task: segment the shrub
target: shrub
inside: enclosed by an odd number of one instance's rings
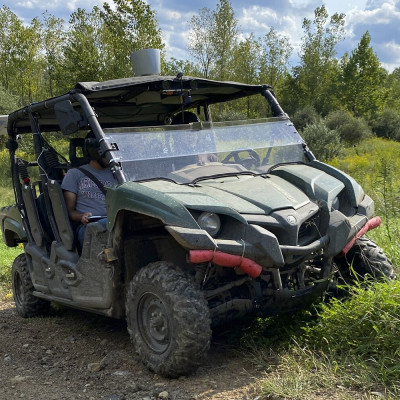
[[[355,144],[371,136],[372,132],[368,124],[364,119],[360,118],[356,118],[349,113],[341,110],[337,110],[328,114],[325,120],[327,127],[332,130],[336,130],[340,136],[342,141],[348,144]]]
[[[308,125],[316,123],[320,120],[320,116],[319,115],[313,106],[308,105],[301,108],[296,111],[291,119],[293,123],[297,130],[302,131]]]
[[[376,120],[373,126],[373,131],[377,136],[392,139],[400,142],[400,113],[393,109],[385,109],[381,116]]]
[[[342,150],[342,146],[339,135],[336,130],[329,129],[322,120],[315,123],[310,124],[305,127],[302,133],[303,138],[311,150],[317,158],[323,161],[326,161],[338,156]]]

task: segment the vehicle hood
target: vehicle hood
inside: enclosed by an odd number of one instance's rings
[[[213,212],[219,212],[231,214],[252,214],[267,215],[275,211],[285,209],[298,209],[311,202],[325,202],[329,209],[336,196],[346,187],[341,179],[317,168],[305,165],[288,165],[276,168],[271,174],[254,176],[250,175],[237,175],[206,180],[190,185],[179,185],[172,182],[162,181],[156,181],[141,183],[145,186],[164,193],[189,208]]]
[[[256,214],[267,215],[273,211],[280,209],[292,208],[296,209],[305,205],[310,201],[306,194],[294,185],[277,176],[269,176],[265,177],[257,176],[232,176],[199,182],[197,184],[189,186],[183,185],[178,185],[171,182],[160,181],[148,182],[142,184],[162,192],[172,197],[182,203],[188,208],[216,212],[223,212],[223,209],[231,209],[240,214]]]

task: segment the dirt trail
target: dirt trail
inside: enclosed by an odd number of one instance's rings
[[[143,366],[134,353],[124,322],[110,319],[74,310],[64,309],[55,312],[53,316],[45,318],[24,319],[17,315],[13,302],[0,302],[0,399],[71,400],[79,399],[100,400],[151,400],[155,399],[180,400],[261,400],[261,396],[257,392],[257,382],[262,376],[262,372],[254,370],[249,362],[234,351],[234,346],[225,343],[217,338],[212,344],[207,362],[194,375],[177,379],[166,379],[152,373]]]

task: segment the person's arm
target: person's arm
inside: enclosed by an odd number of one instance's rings
[[[81,223],[85,225],[89,223],[88,217],[92,216],[92,213],[89,212],[83,213],[76,211],[75,206],[76,208],[77,195],[74,193],[70,191],[64,191],[64,196],[67,209],[71,221]]]

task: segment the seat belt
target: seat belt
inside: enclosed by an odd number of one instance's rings
[[[104,186],[96,176],[95,176],[83,166],[76,168],[79,170],[92,180],[98,187],[103,194],[106,195],[106,190]]]

